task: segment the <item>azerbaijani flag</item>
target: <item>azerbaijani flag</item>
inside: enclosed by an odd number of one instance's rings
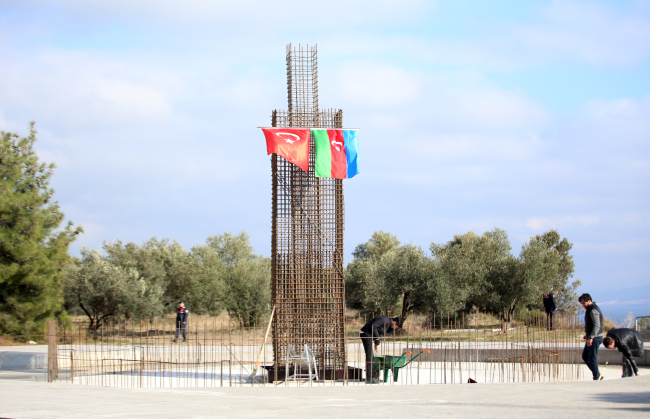
[[[327,177],[343,179],[353,177],[359,173],[358,164],[358,153],[359,149],[358,140],[358,130],[344,129],[311,129],[314,140],[315,152],[315,177]]]

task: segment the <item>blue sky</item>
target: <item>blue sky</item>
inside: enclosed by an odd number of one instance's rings
[[[361,128],[361,175],[346,182],[346,260],[356,245],[367,240],[374,230],[385,230],[422,247],[451,240],[454,234],[500,227],[508,232],[515,254],[530,237],[553,227],[573,243],[577,277],[611,317],[622,320],[627,314],[650,315],[650,215],[648,193],[650,166],[650,1],[504,1],[334,0],[314,5],[303,1],[174,1],[0,0],[0,130],[25,133],[28,121],[36,120],[39,133],[38,151],[43,160],[58,164],[52,186],[67,217],[87,231],[71,248],[76,254],[81,246],[99,248],[105,240],[142,242],[152,237],[168,237],[189,248],[220,232],[247,230],[258,253],[270,254],[270,164],[258,126],[269,125],[271,109],[286,108],[285,44],[318,44],[320,101],[322,108],[343,108],[345,126]]]

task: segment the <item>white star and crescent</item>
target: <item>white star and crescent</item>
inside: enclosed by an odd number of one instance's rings
[[[343,143],[332,140],[331,143],[336,149],[337,151],[341,151],[341,147],[340,149],[339,146],[342,147],[343,147]],[[338,146],[337,145],[338,143]]]
[[[295,134],[283,132],[279,132],[275,134],[279,136],[286,142],[292,144],[297,141],[299,141],[301,140],[300,136],[299,136]],[[295,137],[295,139],[285,138],[281,136],[283,135],[287,135],[293,137]]]

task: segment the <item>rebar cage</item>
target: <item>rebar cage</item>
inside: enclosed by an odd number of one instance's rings
[[[284,361],[289,343],[298,349],[306,343],[316,355],[320,369],[337,371],[345,369],[346,361],[344,315],[343,237],[344,229],[344,200],[342,179],[316,178],[314,172],[314,144],[312,136],[310,143],[309,172],[305,172],[275,153],[271,156],[272,174],[272,304],[276,305],[273,321],[273,351],[276,364]],[[317,47],[292,47],[289,43],[286,56],[287,64],[288,109],[272,111],[272,127],[308,127],[342,128],[342,110],[318,110]]]

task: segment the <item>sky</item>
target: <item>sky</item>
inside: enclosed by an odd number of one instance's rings
[[[344,181],[346,210],[345,250],[347,263],[355,246],[368,240],[375,230],[387,231],[428,251],[430,243],[445,243],[470,230],[480,234],[496,227],[507,230],[515,256],[531,237],[553,228],[574,244],[575,278],[583,282],[578,292],[589,292],[610,318],[650,315],[650,0],[587,1],[391,0],[331,0],[327,2],[253,0],[223,1],[185,0],[0,0],[0,130],[26,134],[29,121],[35,121],[39,133],[36,148],[41,160],[57,164],[52,184],[66,218],[86,231],[70,248],[73,255],[83,246],[99,249],[104,241],[143,242],[153,237],[175,240],[188,250],[216,233],[247,231],[256,252],[270,256],[271,172],[263,135],[257,127],[270,125],[271,110],[287,107],[285,46],[289,43],[318,46],[320,108],[343,108],[344,126],[360,128],[360,176]]]

